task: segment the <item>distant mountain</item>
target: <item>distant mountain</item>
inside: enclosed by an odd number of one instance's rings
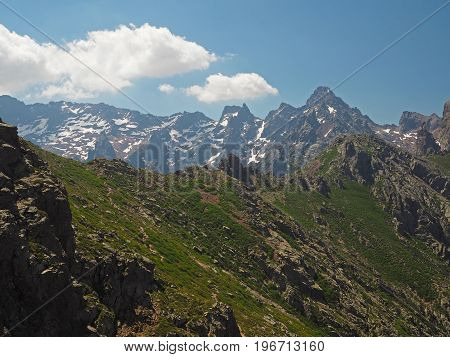
[[[444,121],[435,114],[428,116],[411,112],[404,112],[398,125],[378,125],[356,108],[351,107],[326,87],[318,87],[302,107],[297,108],[285,103],[262,119],[253,115],[246,104],[239,106],[226,106],[219,120],[214,120],[199,112],[191,113],[186,112],[165,116],[157,116],[124,109],[120,109],[104,104],[85,104],[65,102],[55,102],[27,105],[9,96],[0,96],[0,115],[18,127],[20,135],[46,149],[61,155],[83,161],[97,157],[95,153],[110,158],[116,157],[127,160],[134,166],[152,168],[161,172],[173,172],[192,165],[207,165],[215,167],[231,153],[239,157],[243,164],[265,169],[270,168],[279,174],[304,165],[330,144],[337,136],[350,133],[363,134],[375,134],[387,141],[413,152],[416,146],[417,133],[423,125],[435,136],[444,150],[447,135],[444,127]]]
[[[118,157],[122,158],[136,146],[148,138],[149,133],[163,124],[166,118],[113,107],[105,104],[86,104],[66,102],[51,102],[47,104],[37,104],[27,105],[9,96],[0,96],[0,117],[8,118],[8,122],[18,127],[20,135],[44,148],[63,156],[83,161],[87,160],[89,151],[94,149],[96,141],[100,134],[105,133],[109,137]]]
[[[432,132],[438,128],[441,123],[441,119],[434,113],[429,116],[424,115],[416,112],[412,112],[404,111],[400,119],[399,124],[399,128],[401,133],[407,133],[415,130],[419,130],[424,124],[426,129]]]
[[[298,109],[287,105],[281,105],[277,111],[271,111],[264,121],[264,129],[255,142],[255,149],[249,162],[261,163],[265,166],[272,165],[274,160],[283,161],[286,170],[292,167],[302,166],[326,147],[333,139],[342,134],[349,133],[373,133],[378,126],[356,108],[352,108],[340,98],[335,96],[333,92],[327,87],[318,87],[304,105]]]
[[[140,141],[133,151],[128,151],[121,157],[127,159],[133,165],[137,167],[148,167],[161,172],[172,172],[183,168],[190,165],[200,164],[210,157],[209,146],[204,145],[204,141],[215,128],[217,123],[200,112],[192,113],[185,112],[175,114],[164,119],[159,126],[152,127],[147,138]],[[201,151],[203,145],[205,148],[206,152]]]

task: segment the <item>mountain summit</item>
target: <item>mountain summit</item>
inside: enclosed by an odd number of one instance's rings
[[[306,105],[310,107],[315,105],[321,102],[333,101],[336,97],[334,93],[329,87],[324,86],[320,86],[315,89],[313,93],[308,99],[306,103]]]

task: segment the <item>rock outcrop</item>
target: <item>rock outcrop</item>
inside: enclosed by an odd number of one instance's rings
[[[0,121],[0,272],[0,332],[16,336],[56,336],[115,335],[117,321],[128,321],[133,319],[135,306],[151,306],[149,293],[156,288],[152,263],[141,259],[131,259],[99,257],[92,261],[87,261],[76,253],[75,232],[72,226],[72,217],[66,191],[62,185],[49,171],[46,165],[35,153],[29,144],[18,138],[17,129]]]
[[[400,133],[406,133],[418,130],[424,126],[428,131],[432,132],[438,128],[441,124],[441,120],[436,114],[432,114],[428,116],[415,112],[404,111],[399,121],[399,129]]]
[[[59,182],[46,170],[45,165],[31,150],[21,143],[17,135],[17,128],[0,122],[0,178],[1,182],[0,199],[0,234],[1,238],[0,261],[2,274],[0,276],[0,325],[4,333],[13,328],[11,333],[15,335],[29,334],[31,330],[36,335],[69,335],[86,333],[85,327],[88,321],[84,321],[79,312],[83,310],[84,300],[84,288],[78,284],[72,284],[73,280],[70,269],[74,262],[74,232],[71,225],[71,214],[65,191]],[[44,307],[28,318],[29,313],[47,303]],[[62,295],[56,295],[63,290]]]
[[[440,152],[440,147],[433,135],[429,132],[423,123],[421,127],[417,132],[417,137],[415,149],[415,155],[425,155],[436,154]]]
[[[440,256],[449,259],[450,231],[446,210],[450,196],[450,179],[432,167],[428,163],[373,136],[347,136],[336,140],[337,151],[342,154],[332,163],[343,175],[364,184],[371,185],[373,194],[385,208],[385,210],[391,213],[398,231],[402,235],[414,235],[424,237]],[[428,131],[426,135],[431,135]]]
[[[106,159],[111,160],[116,158],[116,153],[114,149],[105,132],[102,132],[97,139],[93,150],[89,151],[87,161],[91,161],[95,159],[102,158]]]
[[[442,151],[446,153],[450,152],[450,100],[446,102],[444,106],[443,117],[442,121],[441,128],[437,130],[436,135]]]
[[[226,337],[237,337],[241,336],[240,330],[238,326],[235,318],[234,313],[230,306],[226,305],[222,303],[217,303],[207,312],[206,317],[207,325],[209,328],[209,336]]]

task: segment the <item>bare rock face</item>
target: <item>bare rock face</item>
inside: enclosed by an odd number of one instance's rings
[[[231,307],[225,304],[218,302],[211,307],[204,315],[203,319],[199,321],[192,321],[187,324],[187,329],[203,337],[209,336],[220,337],[240,337],[241,333],[234,316],[234,313]]]
[[[132,320],[134,317],[133,307],[141,306],[150,307],[150,301],[147,295],[150,291],[157,289],[154,277],[154,264],[149,261],[127,260],[119,259],[114,255],[98,264],[91,262],[87,262],[83,270],[89,272],[83,276],[83,280],[92,287],[95,291],[100,292],[99,296],[100,302],[112,310],[116,318],[122,321],[127,320]]]
[[[437,131],[436,136],[439,142],[442,151],[447,153],[450,152],[450,100],[445,103],[444,107],[442,123],[441,128]]]
[[[2,273],[0,277],[0,326],[4,333],[11,329],[13,335],[30,335],[30,331],[36,335],[60,335],[83,334],[85,322],[78,317],[78,312],[83,309],[83,288],[73,285],[70,269],[74,261],[74,232],[71,225],[71,214],[65,190],[57,180],[46,170],[43,162],[30,150],[23,146],[17,135],[17,129],[1,122],[0,127],[0,176],[2,185],[0,191],[0,263]],[[62,294],[31,317],[21,322],[27,315],[63,290]]]
[[[95,159],[103,158],[106,159],[111,160],[116,158],[116,153],[114,149],[105,132],[102,132],[96,141],[95,146],[93,150],[89,151],[87,161],[91,161]]]
[[[151,262],[135,258],[131,259],[98,257],[98,261],[87,261],[77,256],[75,248],[75,232],[72,226],[72,217],[65,188],[48,170],[45,163],[34,153],[29,144],[18,138],[17,129],[0,121],[0,272],[0,332],[15,336],[58,336],[115,335],[117,321],[129,321],[133,319],[135,306],[151,306],[149,293],[155,289],[154,266]]]
[[[345,159],[345,165],[342,166],[342,170],[345,171],[345,175],[361,183],[366,184],[372,184],[374,181],[374,169],[371,156],[364,151],[357,150],[354,142],[350,140],[347,140],[339,147],[339,151]]]
[[[241,335],[240,330],[235,319],[233,311],[230,306],[226,305],[222,303],[217,303],[207,312],[206,317],[207,325],[209,328],[209,336],[226,337],[240,337]]]
[[[406,133],[411,131],[418,130],[423,126],[429,131],[432,132],[439,127],[441,121],[439,117],[435,114],[428,116],[415,112],[404,111],[402,115],[399,122],[399,129],[401,133]]]
[[[309,183],[311,187],[324,196],[328,197],[331,191],[329,186],[327,182],[323,177],[320,176],[316,177],[310,178]]]
[[[440,152],[440,147],[433,135],[426,129],[425,124],[422,124],[421,129],[417,133],[417,139],[416,143],[415,152],[418,155],[423,155],[436,154]]]

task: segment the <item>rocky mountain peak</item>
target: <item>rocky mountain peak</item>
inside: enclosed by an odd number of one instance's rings
[[[226,116],[225,115],[239,112],[241,108],[240,106],[233,105],[225,106],[222,112],[221,118],[222,117]]]
[[[400,133],[405,133],[416,130],[420,129],[422,126],[422,124],[425,124],[426,129],[432,131],[439,127],[441,120],[437,115],[433,113],[429,116],[424,115],[416,112],[404,111],[400,119],[399,124]]]
[[[331,99],[332,100],[336,98],[335,94],[334,93],[329,87],[323,86],[318,86],[312,94],[307,101],[306,105],[309,107],[316,105],[322,102],[325,102]]]
[[[282,102],[279,107],[278,110],[281,110],[287,108],[295,108],[290,105],[290,104],[283,102]]]
[[[448,120],[450,117],[450,100],[449,100],[445,103],[444,107],[443,118],[444,119]]]
[[[434,133],[436,138],[439,142],[441,149],[442,152],[450,152],[450,100],[449,100],[444,104],[443,118],[441,123],[441,127]]]
[[[232,117],[248,118],[252,118],[254,116],[253,115],[248,107],[244,102],[242,106],[234,106],[236,105],[230,106],[225,106],[223,110],[221,118],[233,116]]]

